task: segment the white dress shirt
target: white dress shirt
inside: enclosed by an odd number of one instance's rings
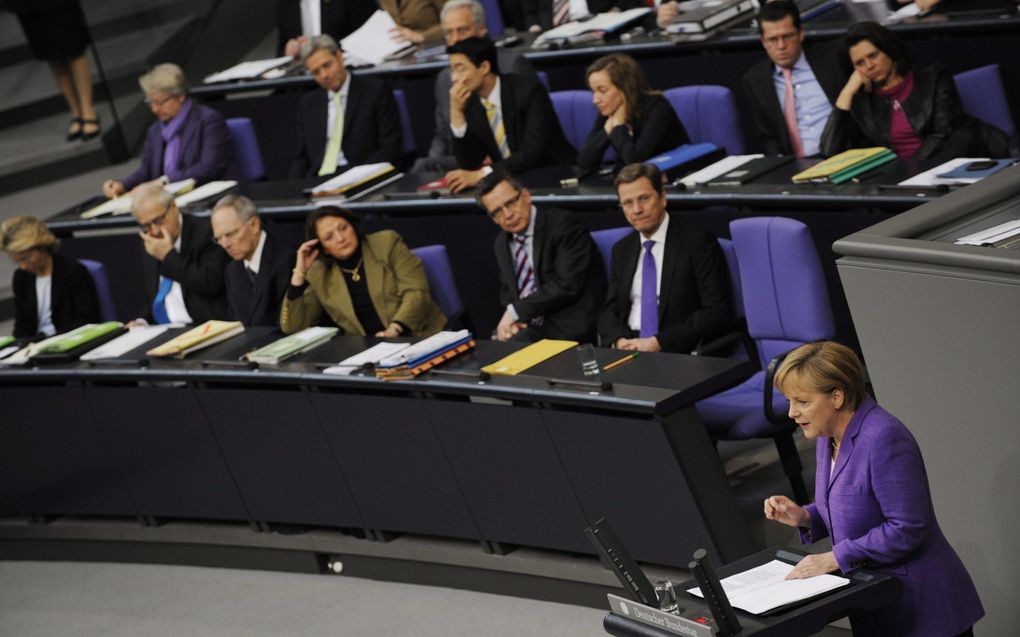
[[[791,79],[794,91],[796,119],[805,157],[820,154],[820,141],[822,133],[833,108],[805,56],[803,52],[792,67]],[[781,68],[773,64],[773,81],[780,105],[780,110],[784,113],[786,90],[785,77]]]
[[[52,321],[52,276],[36,276],[35,281],[37,304],[38,327],[37,332],[43,333],[47,336],[52,336],[56,334],[56,328]]]
[[[656,287],[657,301],[661,296],[661,283],[664,249],[670,217],[667,211],[661,224],[651,237],[647,238],[639,234],[640,244],[640,250],[630,293],[631,305],[628,320],[628,325],[632,330],[641,331],[641,312],[642,268],[645,250],[644,241],[651,240],[655,242],[651,251],[656,267]]]
[[[260,234],[260,238],[257,246],[252,256],[251,260],[244,260],[243,265],[257,275],[259,271],[263,249],[268,234],[263,230]]]
[[[171,288],[165,299],[165,306],[168,318],[171,323],[184,323],[189,324],[194,322],[186,307],[183,296],[183,290],[179,282],[173,281]],[[174,251],[180,252],[181,246],[181,236],[178,236],[174,244]]]

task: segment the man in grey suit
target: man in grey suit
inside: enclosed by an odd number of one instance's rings
[[[450,105],[451,72],[448,66],[438,73],[435,85],[435,129],[427,157],[419,159],[413,168],[413,172],[428,171],[439,171],[444,172],[459,168],[451,150]],[[481,37],[487,34],[484,7],[476,0],[448,0],[441,11],[441,24],[446,42],[448,46],[470,37]],[[531,77],[536,77],[535,72],[531,65],[522,55],[515,51],[501,48],[498,52],[499,68],[503,71]]]

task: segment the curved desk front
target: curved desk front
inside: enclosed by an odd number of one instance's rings
[[[365,530],[371,538],[394,532],[476,539],[492,551],[514,544],[593,554],[582,529],[606,515],[642,561],[683,567],[694,548],[705,547],[726,563],[754,549],[717,456],[693,406],[694,401],[741,379],[749,370],[741,361],[664,354],[644,355],[605,374],[615,385],[605,392],[548,383],[547,378],[581,378],[576,355],[570,350],[517,376],[477,380],[477,369],[515,350],[519,345],[489,342],[443,367],[467,372],[464,376],[430,375],[411,381],[388,382],[365,376],[323,375],[320,363],[339,361],[365,348],[366,339],[341,337],[282,366],[252,370],[236,362],[238,356],[280,335],[258,327],[184,361],[152,361],[148,367],[137,366],[134,352],[117,364],[0,369],[0,397],[7,413],[0,426],[0,514],[129,516],[152,522],[161,518],[243,521],[259,529],[278,523]],[[602,365],[620,357],[619,351],[598,350]]]

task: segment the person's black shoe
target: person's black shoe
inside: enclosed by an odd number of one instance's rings
[[[82,118],[77,117],[73,117],[70,119],[69,128],[65,138],[68,142],[82,137],[83,126],[83,122]]]
[[[82,124],[80,137],[84,142],[95,138],[99,136],[101,132],[99,115],[98,115],[93,119],[84,119],[80,120]],[[96,129],[87,132],[84,127],[88,125],[94,125]]]

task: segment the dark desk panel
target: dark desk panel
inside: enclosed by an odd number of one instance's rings
[[[86,392],[88,407],[92,410],[121,471],[140,515],[158,517],[242,520],[250,518],[233,478],[193,390],[189,388],[93,387]]]
[[[304,392],[273,391],[269,392],[246,389],[196,389],[199,401],[252,518],[258,521],[361,528],[365,526],[352,496],[340,464],[332,454],[325,434]]]
[[[125,482],[89,407],[84,389],[77,386],[46,385],[38,386],[8,386],[0,388],[0,401],[4,406],[4,416],[0,421],[0,457],[16,493],[12,500],[20,512],[41,515],[62,513],[71,514],[136,516],[138,511],[125,486]]]

